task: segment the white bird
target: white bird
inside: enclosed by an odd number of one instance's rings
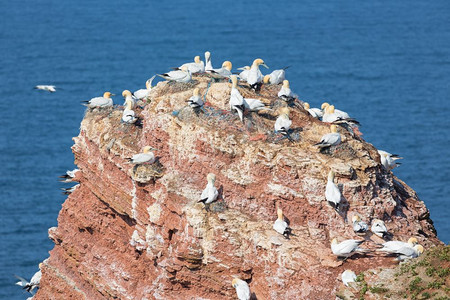
[[[337,131],[337,126],[333,124],[330,126],[330,130],[332,132],[324,135],[323,135],[320,142],[315,144],[314,146],[317,146],[322,149],[323,148],[328,148],[332,146],[336,146],[340,144],[341,142],[341,137],[339,133]]]
[[[273,225],[273,229],[284,236],[285,238],[289,238],[289,233],[290,235],[292,230],[284,219],[282,209],[278,207],[277,212],[278,217],[277,219],[274,223]]]
[[[352,125],[360,125],[360,123],[356,120],[352,118],[350,118],[348,114],[342,111],[335,109],[334,105],[326,105],[329,103],[325,103],[321,105],[324,110],[324,112],[322,117],[322,121],[325,122],[331,123],[336,122],[340,123],[345,122]]]
[[[345,257],[347,258],[351,256],[357,252],[365,252],[368,250],[359,248],[359,244],[360,245],[365,241],[363,240],[355,240],[351,239],[342,241],[344,242],[338,243],[337,238],[334,238],[331,243],[331,249],[334,255],[338,256],[339,257]]]
[[[232,87],[230,97],[230,109],[231,111],[236,110],[238,114],[241,121],[243,122],[243,113],[245,109],[244,100],[243,96],[240,93],[237,88],[237,77],[236,75],[232,75],[230,76],[232,83]]]
[[[343,282],[345,286],[349,286],[349,283],[355,282],[357,277],[355,273],[351,270],[346,270],[342,273],[341,277]]]
[[[204,55],[205,55],[205,60],[206,64],[205,67],[205,71],[209,71],[213,70],[213,68],[211,60],[211,55],[209,51],[206,51]]]
[[[395,161],[403,158],[396,154],[392,154],[382,150],[378,150],[378,152],[380,156],[381,163],[387,170],[391,170],[399,166],[401,163]]]
[[[125,100],[126,104],[122,117],[121,122],[127,124],[134,124],[138,119],[135,115],[135,113],[132,108],[133,108],[134,102],[131,97],[131,92],[127,90],[126,90],[122,92],[124,93],[123,94],[126,98]]]
[[[42,276],[41,267],[42,269],[43,264],[41,263],[39,264],[39,268],[40,270],[38,271],[34,274],[29,282],[23,278],[19,276],[16,275],[14,276],[20,280],[19,282],[16,282],[16,285],[18,285],[22,287],[23,289],[32,294],[32,292],[34,289],[39,287],[40,281]]]
[[[416,238],[412,237],[408,239],[408,242],[396,241],[389,241],[382,244],[384,247],[376,250],[377,251],[392,253],[398,253],[399,250],[405,247],[409,247],[411,248],[415,246],[418,242]]]
[[[261,101],[259,99],[245,98],[244,99],[244,108],[250,111],[257,111],[261,109],[265,108],[265,104]]]
[[[235,289],[239,300],[250,300],[251,295],[249,286],[248,286],[247,282],[244,281],[238,278],[234,278],[232,281],[232,285]]]
[[[310,104],[306,102],[304,102],[303,105],[305,110],[307,110],[309,114],[315,118],[319,119],[322,118],[323,114],[322,110],[317,108],[310,108]]]
[[[334,182],[335,174],[332,170],[329,171],[325,194],[326,199],[330,205],[336,209],[337,210],[339,210],[339,206],[341,199],[341,193],[338,187]]]
[[[337,118],[338,117],[342,119],[350,119],[350,116],[345,112],[338,109],[334,109],[333,114],[335,114]],[[325,112],[328,107],[331,106],[329,103],[325,102],[321,104],[321,109]],[[334,105],[333,106],[334,108]]]
[[[403,246],[395,245],[389,245],[377,250],[378,251],[386,252],[392,254],[398,254],[397,259],[399,260],[403,260],[407,258],[415,258],[421,255],[424,251],[424,249],[422,245],[418,244],[416,244],[412,246],[412,243],[407,242],[409,243],[403,243],[404,245]]]
[[[199,92],[199,88],[195,88],[193,91],[193,96],[190,97],[187,101],[189,106],[195,109],[200,108],[204,103],[201,97]]]
[[[156,74],[149,79],[145,82],[146,89],[140,89],[134,92],[133,95],[136,99],[141,100],[146,99],[149,95],[150,92],[153,87],[152,86],[152,82],[156,76]]]
[[[178,68],[176,68],[180,70],[184,67],[185,67],[192,73],[190,74],[199,73],[204,73],[205,71],[205,65],[203,61],[201,61],[200,56],[195,56],[194,58],[194,62],[186,63],[181,66]]]
[[[264,62],[262,59],[258,58],[253,61],[253,62],[247,75],[247,82],[250,86],[253,89],[258,90],[261,85],[263,81],[263,76],[259,68],[260,65],[264,66],[265,68],[269,68],[268,67]]]
[[[374,219],[372,223],[371,230],[374,234],[380,237],[384,238],[388,233],[387,229],[384,222],[383,221],[378,219]]]
[[[135,107],[136,103],[136,102],[138,99],[132,95],[132,94],[129,90],[125,90],[122,92],[122,96],[125,98],[124,103],[123,105],[126,106],[128,101],[131,101],[131,109]]]
[[[211,203],[217,199],[218,195],[218,191],[214,185],[215,183],[216,178],[215,174],[211,173],[210,172],[207,176],[207,184],[200,197],[200,200],[197,202],[202,202],[206,204],[207,204]]]
[[[277,84],[282,83],[285,79],[285,70],[290,67],[286,67],[282,69],[275,70],[269,74],[264,76],[263,82],[266,84]]]
[[[80,185],[81,184],[77,184],[69,188],[61,188],[61,190],[63,190],[62,194],[67,195],[69,195],[77,189]]]
[[[131,157],[133,158],[128,158],[129,162],[133,164],[143,164],[145,163],[150,164],[154,162],[155,160],[155,156],[153,152],[149,152],[152,150],[158,150],[150,146],[145,146],[143,149],[143,153],[136,154]]]
[[[278,93],[278,97],[283,100],[286,101],[291,101],[295,99],[295,94],[291,91],[289,81],[284,79],[283,84]]]
[[[241,80],[247,81],[248,75],[250,68],[250,66],[245,66],[240,68],[236,69],[238,70],[242,70],[243,71],[238,74],[240,75],[238,75]]]
[[[229,61],[225,61],[224,63],[223,61],[222,67],[219,69],[215,69],[209,70],[209,72],[220,75],[220,76],[229,78],[232,74],[231,72],[232,68],[232,63]]]
[[[368,229],[368,224],[361,220],[361,219],[359,215],[354,215],[352,218],[353,230],[357,233],[363,233],[367,231]]]
[[[167,73],[161,74],[156,74],[159,76],[167,80],[172,81],[180,82],[185,83],[190,82],[192,79],[192,75],[190,71],[189,71],[187,67],[184,67],[180,69],[182,70],[177,70],[171,71]]]
[[[76,173],[80,171],[78,168],[75,169],[71,171],[69,170],[68,169],[64,175],[59,176],[59,178],[62,178],[58,181],[66,183],[72,182],[76,175]]]
[[[34,87],[35,89],[42,90],[50,92],[55,92],[56,90],[56,86],[52,85],[38,85]]]
[[[290,110],[286,107],[283,107],[279,109],[279,115],[275,122],[274,126],[275,132],[281,133],[281,134],[285,136],[291,141],[293,141],[289,133],[290,125],[291,127],[292,122],[289,118],[289,114]]]
[[[113,105],[113,101],[111,98],[114,94],[109,93],[111,92],[105,92],[103,95],[103,97],[95,97],[90,100],[86,101],[82,101],[83,105],[84,105],[90,108],[105,108],[112,107]]]

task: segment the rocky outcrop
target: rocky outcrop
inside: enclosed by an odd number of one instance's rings
[[[276,100],[277,86],[264,86],[258,96],[243,86],[239,88],[244,97],[258,98],[274,108],[246,115],[244,124],[228,110],[230,83],[212,80],[207,75],[195,77],[190,84],[161,82],[152,90],[149,103],[136,111],[142,119],[142,127],[120,124],[121,108],[87,111],[72,149],[79,169],[77,176],[80,186],[65,201],[58,218],[58,227],[49,229],[49,235],[55,244],[47,264],[43,268],[42,286],[34,299],[236,299],[235,292],[230,283],[234,275],[246,280],[257,299],[333,299],[341,285],[340,275],[345,268],[358,272],[378,267],[389,268],[396,265],[392,258],[376,254],[354,257],[343,262],[332,256],[329,241],[336,236],[340,239],[357,238],[350,225],[352,215],[356,213],[369,222],[375,218],[384,220],[394,240],[404,240],[414,235],[426,248],[439,243],[427,209],[411,188],[380,165],[380,159],[375,147],[341,129],[343,143],[332,153],[321,154],[314,145],[329,129],[328,125],[314,119],[301,107],[292,108],[290,117],[293,121],[293,143],[273,132],[276,108],[286,103]],[[334,170],[345,200],[345,209],[338,213],[326,203],[324,194],[328,171]],[[208,173],[216,174],[220,200],[206,207],[198,201]],[[156,164],[135,167],[126,160],[147,145],[158,148]],[[281,207],[295,234],[288,240],[272,229],[277,207]],[[196,112],[185,105],[195,86],[206,96],[207,103],[202,112]],[[382,240],[367,233],[363,247],[372,248]]]

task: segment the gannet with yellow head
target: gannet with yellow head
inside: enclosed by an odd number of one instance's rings
[[[221,75],[219,76],[230,78],[230,76],[233,74],[231,73],[232,67],[232,63],[229,61],[224,61],[221,68],[219,69],[215,69],[208,71],[214,74]]]
[[[207,204],[211,203],[217,199],[218,195],[218,191],[215,186],[215,182],[216,178],[215,174],[211,173],[210,172],[207,176],[207,184],[200,197],[200,200],[197,202],[202,202],[206,204]]]
[[[136,99],[140,100],[144,100],[148,97],[150,92],[153,87],[152,86],[152,82],[156,76],[156,74],[149,79],[147,80],[145,84],[146,88],[144,89],[140,89],[134,92],[133,95]]]
[[[376,250],[377,251],[392,253],[398,253],[399,249],[401,249],[404,247],[409,247],[411,248],[418,244],[418,240],[414,237],[410,237],[407,242],[399,241],[389,241],[382,244],[384,247]]]
[[[113,102],[111,98],[114,94],[112,94],[109,92],[105,92],[103,95],[103,97],[97,97],[93,98],[90,100],[86,101],[82,101],[83,105],[84,105],[90,108],[106,108],[111,107],[113,106]]]
[[[274,223],[273,225],[273,229],[284,236],[284,237],[288,239],[290,234],[292,230],[284,219],[283,212],[281,208],[278,208],[277,210],[277,214],[278,218],[277,219]]]
[[[293,141],[293,140],[289,133],[290,127],[292,123],[293,122],[289,119],[289,115],[290,111],[288,107],[283,107],[279,109],[279,115],[274,125],[275,132],[276,132],[280,133],[285,136],[291,141]]]
[[[243,113],[245,109],[244,100],[243,96],[240,93],[237,88],[237,76],[235,75],[231,75],[230,78],[232,82],[232,86],[230,98],[230,109],[231,111],[235,110],[238,114],[241,121],[243,122]]]
[[[193,91],[193,96],[190,97],[187,101],[189,106],[195,109],[197,109],[201,107],[204,103],[200,94],[199,89],[200,88],[195,88]]]
[[[330,133],[323,135],[320,142],[317,143],[313,146],[317,146],[322,149],[324,148],[328,148],[332,146],[336,146],[340,144],[341,142],[341,136],[337,131],[337,126],[333,124],[330,127]]]
[[[304,102],[303,105],[304,109],[308,111],[309,114],[315,118],[319,119],[322,118],[323,114],[322,110],[317,108],[311,108],[309,103],[308,102]]]
[[[211,53],[208,51],[207,51],[204,53],[205,57],[205,71],[210,71],[214,69],[212,65],[211,58]]]
[[[239,70],[243,71],[238,74],[240,75],[238,75],[241,80],[247,81],[248,75],[250,68],[250,66],[245,66],[240,68],[236,69]]]
[[[266,84],[277,84],[282,83],[285,79],[285,70],[290,67],[286,67],[282,69],[275,70],[269,74],[264,76],[263,82]]]
[[[124,90],[122,94],[125,98],[125,109],[124,109],[121,121],[123,123],[129,124],[133,124],[139,119],[135,116],[135,112],[133,110],[134,104],[134,100],[132,99],[132,95],[130,91],[128,90]]]
[[[341,193],[338,187],[334,182],[335,175],[334,171],[330,170],[328,174],[327,184],[326,186],[325,197],[329,204],[337,210],[339,210],[339,206],[341,201]]]
[[[250,300],[251,295],[249,285],[244,281],[238,278],[234,278],[232,281],[232,286],[235,288],[237,296],[239,300]]]
[[[195,56],[194,58],[194,62],[186,63],[181,66],[178,68],[176,68],[181,70],[184,66],[185,67],[192,73],[190,74],[200,73],[204,73],[205,71],[205,65],[203,61],[201,61],[200,56]]]
[[[146,146],[143,148],[143,152],[138,154],[133,155],[132,158],[130,158],[128,159],[130,163],[135,164],[145,164],[143,163],[149,164],[153,163],[155,160],[155,156],[153,152],[149,152],[151,151],[158,150],[150,146]]]
[[[331,242],[331,249],[334,255],[347,258],[358,252],[367,252],[367,250],[365,249],[359,248],[359,244],[360,245],[365,241],[363,240],[355,240],[353,239],[345,240],[339,244],[336,237]]]
[[[170,71],[170,72],[162,74],[156,74],[159,76],[167,80],[185,83],[190,82],[192,79],[192,75],[191,73],[186,66],[185,66],[178,70]]]
[[[260,65],[266,67],[264,68],[268,68],[268,67],[264,62],[262,59],[258,58],[253,61],[253,62],[247,75],[247,81],[251,88],[258,91],[263,81],[263,76],[259,68]]]
[[[352,223],[354,232],[359,233],[363,233],[367,231],[368,229],[368,224],[363,221],[362,220],[359,215],[354,215],[352,218]]]
[[[381,150],[377,150],[380,156],[381,163],[384,167],[387,170],[391,170],[399,166],[401,163],[395,161],[403,158],[396,154],[392,154],[388,152]]]
[[[355,273],[351,270],[346,270],[342,273],[341,277],[343,282],[345,286],[349,286],[349,283],[355,282],[357,277]]]
[[[295,98],[295,94],[291,91],[290,86],[290,84],[288,80],[284,80],[283,83],[283,84],[278,93],[278,97],[283,100],[289,102],[289,101],[293,101]]]

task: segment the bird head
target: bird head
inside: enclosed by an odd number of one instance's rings
[[[124,97],[128,97],[126,96],[131,97],[132,96],[131,92],[129,90],[125,90],[122,92],[122,96]]]
[[[199,96],[200,92],[199,94],[199,88],[195,88],[193,91],[193,96]]]
[[[283,87],[288,88],[290,87],[289,81],[287,80],[283,80]]]
[[[418,241],[415,237],[412,237],[408,239],[408,243],[411,244],[415,245],[419,242]]]
[[[331,170],[330,170],[328,174],[328,180],[333,181],[334,181],[335,176],[335,172]]]
[[[205,59],[208,61],[209,60],[211,55],[209,51],[207,51],[203,54],[205,55]]]
[[[334,105],[331,105],[326,108],[326,112],[329,114],[333,114],[335,112],[335,108]]]
[[[41,268],[42,270],[43,265],[42,261],[41,264],[40,262],[38,266],[40,270]]]
[[[290,109],[287,107],[280,107],[278,111],[280,116],[282,115],[286,115],[288,117],[290,113]]]
[[[258,58],[253,61],[253,65],[259,67],[257,66],[261,66],[260,65],[265,67],[265,68],[269,69],[269,67],[265,64],[263,60],[259,58]]]
[[[232,67],[232,63],[229,61],[224,61],[222,65],[222,68],[224,68],[228,70],[229,71],[231,71]]]
[[[195,56],[194,61],[195,63],[199,64],[201,61],[200,56]]]
[[[109,98],[114,95],[115,94],[113,94],[109,92],[105,92],[103,95],[104,98]]]
[[[361,219],[358,215],[354,215],[352,218],[352,222],[357,222],[361,221]]]
[[[237,283],[239,279],[237,278],[233,278],[232,282],[232,286],[235,288]]]
[[[279,220],[283,220],[283,212],[281,208],[278,208],[277,211],[277,215]]]
[[[216,175],[212,173],[209,173],[207,176],[207,181],[210,183],[214,184],[216,179]]]
[[[263,83],[265,84],[269,84],[270,82],[270,75],[265,75],[263,79]]]
[[[338,242],[337,238],[333,238],[331,242],[332,245],[337,244],[338,244]]]
[[[232,82],[232,86],[235,87],[237,87],[237,76],[235,75],[231,75],[230,78]]]
[[[414,246],[414,247],[419,254],[422,254],[424,251],[424,247],[422,245],[418,244]]]
[[[331,105],[330,104],[326,102],[324,102],[323,104],[322,102],[321,108],[322,110],[326,110],[327,107]]]
[[[330,127],[330,132],[333,133],[337,133],[337,126],[334,124],[333,123]]]
[[[310,104],[306,102],[304,102],[303,105],[304,109],[306,110],[310,109]]]
[[[147,152],[154,150],[152,151],[156,150],[158,150],[150,146],[145,146],[143,149],[143,153],[149,153]]]

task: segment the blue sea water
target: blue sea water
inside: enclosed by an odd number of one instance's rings
[[[2,116],[0,120],[0,186],[1,192],[0,299],[23,299],[27,297],[14,283],[13,273],[30,278],[53,245],[47,236],[48,227],[57,226],[57,215],[65,198],[59,189],[66,186],[57,182],[57,177],[73,167],[72,136],[77,136],[84,109],[79,102],[101,94],[107,90],[120,94],[123,89],[137,90],[152,75],[188,61],[207,50],[211,51],[213,64],[218,68],[223,60],[232,60],[234,68],[250,64],[255,57],[262,57],[271,68],[292,67],[286,72],[293,90],[316,107],[326,99],[359,120],[366,140],[377,147],[404,157],[403,164],[393,172],[416,190],[431,212],[439,237],[446,243],[450,241],[449,208],[450,144],[448,106],[450,87],[450,2],[445,0],[425,1],[262,1],[194,1],[88,1],[25,0],[21,1],[0,1],[0,84]],[[54,84],[62,89],[52,94],[31,89],[38,84]],[[116,103],[122,103],[121,97],[116,97]]]

